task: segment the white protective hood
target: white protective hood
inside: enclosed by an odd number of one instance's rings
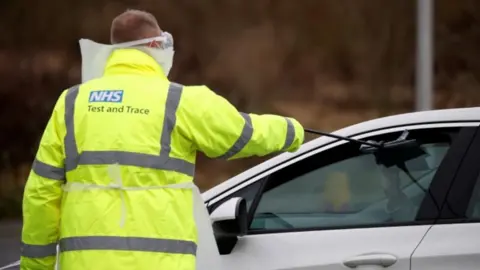
[[[173,63],[174,52],[172,35],[167,32],[163,32],[161,36],[129,42],[110,45],[98,43],[88,39],[80,39],[79,42],[82,60],[82,83],[102,76],[104,72],[107,60],[111,54],[115,49],[132,47],[141,50],[153,57],[159,64],[167,77]],[[153,41],[159,41],[162,47],[160,48],[150,48],[143,45]]]

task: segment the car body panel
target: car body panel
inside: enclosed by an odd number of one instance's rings
[[[371,254],[389,254],[396,257],[397,262],[387,269],[398,270],[410,270],[410,256],[431,225],[409,226],[369,228],[345,230],[347,229],[286,233],[254,235],[249,235],[239,238],[238,242],[230,255],[222,255],[222,264],[230,270],[270,270],[274,269],[295,270],[326,270],[349,269],[342,264],[343,261],[360,255]]]
[[[415,252],[412,257],[412,270],[450,270],[454,269],[469,270],[476,270],[480,269],[480,223],[460,224],[445,224],[433,225]]]

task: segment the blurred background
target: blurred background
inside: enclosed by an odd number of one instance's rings
[[[122,0],[85,0],[81,1],[61,0],[40,1],[22,0],[1,0],[0,8],[0,221],[20,219],[23,188],[42,133],[57,97],[65,89],[80,82],[80,57],[78,41],[81,37],[108,44],[110,23],[115,16],[129,8],[138,8],[154,13],[163,29],[174,34],[176,53],[170,80],[184,84],[205,84],[230,101],[241,111],[256,113],[272,113],[295,117],[308,127],[330,131],[373,118],[415,110],[415,86],[417,3],[413,0],[303,0],[299,1],[283,0]],[[434,63],[433,108],[476,106],[480,101],[480,0],[434,0]],[[195,182],[204,190],[264,160],[259,158],[228,162],[208,160],[200,154]],[[0,234],[13,234],[10,230],[0,228]]]

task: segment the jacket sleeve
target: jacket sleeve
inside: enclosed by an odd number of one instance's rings
[[[23,199],[23,219],[21,259],[20,263],[21,269],[26,270],[34,269],[38,270],[47,269],[53,269],[56,262],[56,246],[59,235],[60,207],[62,195],[62,185],[65,180],[63,139],[66,132],[64,125],[64,109],[65,90],[57,102],[43,134],[29,175],[25,187]]]
[[[190,118],[196,119],[188,125],[189,133],[197,148],[210,158],[235,159],[254,156],[262,156],[282,151],[286,151],[293,152],[299,149],[304,140],[304,131],[302,126],[296,119],[270,114],[265,114],[261,115],[257,114],[239,112],[235,107],[224,98],[216,94],[205,86],[200,86],[192,90],[194,96],[189,103],[186,108],[192,112]]]

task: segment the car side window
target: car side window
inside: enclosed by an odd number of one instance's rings
[[[299,229],[322,229],[352,227],[379,226],[387,224],[410,223],[415,221],[418,210],[429,189],[432,180],[444,157],[449,149],[457,130],[436,129],[438,130],[413,130],[408,137],[417,139],[424,154],[406,161],[403,169],[396,166],[388,167],[378,164],[375,154],[359,152],[359,145],[348,143],[322,152],[293,164],[271,175],[263,190],[258,204],[255,209],[250,227],[250,233]],[[389,134],[370,138],[378,141],[396,139],[402,132],[396,132]]]

